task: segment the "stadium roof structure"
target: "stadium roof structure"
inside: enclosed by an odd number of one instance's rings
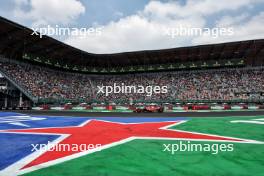
[[[33,30],[1,17],[0,18],[0,54],[8,58],[21,59],[25,53],[36,57],[47,58],[50,62],[57,63],[63,62],[64,64],[73,65],[79,65],[92,67],[96,66],[105,67],[118,67],[140,65],[149,65],[173,63],[179,63],[200,61],[229,59],[238,58],[246,58],[246,64],[255,65],[262,65],[264,62],[264,39],[234,42],[230,43],[214,44],[197,46],[176,48],[170,49],[141,51],[112,54],[95,54],[86,52],[68,45],[48,36],[44,36],[41,38],[36,35],[32,35]]]

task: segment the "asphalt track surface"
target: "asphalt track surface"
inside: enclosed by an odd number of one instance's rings
[[[264,115],[264,111],[230,111],[210,112],[180,112],[152,113],[133,113],[113,112],[82,112],[62,111],[45,111],[26,110],[22,111],[11,111],[14,112],[21,113],[31,115],[36,115],[57,116],[66,116],[87,117],[216,117],[237,116],[241,116],[239,117],[246,116],[255,116]]]

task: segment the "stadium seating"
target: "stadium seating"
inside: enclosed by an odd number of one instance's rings
[[[256,100],[263,100],[264,84],[264,75],[263,68],[241,68],[237,69],[233,68],[225,69],[220,69],[188,71],[181,71],[158,73],[153,73],[121,75],[109,75],[99,76],[74,73],[59,71],[53,69],[21,63],[13,63],[1,62],[1,67],[3,72],[11,77],[22,87],[35,97],[42,99],[52,98],[56,100],[65,99],[75,100],[82,99],[88,102],[95,100],[102,102],[108,101],[123,100],[128,102],[131,97],[135,100],[140,100],[144,101],[151,100],[161,101],[188,100],[234,100],[238,99],[247,100],[251,99]],[[111,94],[108,96],[104,96],[104,94],[97,94],[97,85],[113,85],[114,83],[119,84],[125,83],[127,85],[141,85],[145,86],[152,85],[168,86],[168,93],[164,94],[153,94],[153,96],[149,97],[143,94]]]

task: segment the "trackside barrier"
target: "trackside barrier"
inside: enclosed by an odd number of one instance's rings
[[[64,110],[70,110],[74,107],[70,104],[65,104],[64,106]]]
[[[80,106],[74,106],[70,104],[67,104],[63,106],[59,106],[55,107],[46,104],[36,107],[31,108],[34,110],[56,110],[60,111],[65,110],[74,110],[79,111],[86,110],[107,111],[111,111],[130,112],[134,110],[135,110],[135,108],[143,109],[146,107],[143,105],[135,106],[123,105],[125,106],[117,105],[119,106],[113,105],[100,105],[94,106],[90,105]],[[214,106],[206,105],[193,105],[175,106],[165,105],[164,107],[164,111],[167,112],[189,111],[193,110],[197,111],[198,110],[211,110],[215,111],[220,110],[220,111],[231,110],[259,110],[264,109],[264,105],[252,105],[240,104],[238,105],[212,105]]]
[[[210,106],[206,105],[194,105],[193,107],[192,105],[192,110],[209,110],[212,108]]]
[[[113,105],[109,105],[105,107],[107,108],[106,109],[110,111],[115,110],[117,108]]]
[[[106,106],[95,106],[91,109],[96,110],[106,110]]]
[[[50,106],[48,105],[43,105],[41,106],[42,110],[50,110]]]
[[[239,110],[248,109],[248,106],[246,105],[234,105],[236,106],[231,106],[231,109],[234,110]]]

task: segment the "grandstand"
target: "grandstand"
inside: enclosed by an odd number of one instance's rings
[[[133,52],[112,54],[93,54],[85,52],[67,45],[47,36],[40,37],[31,35],[32,30],[0,17],[0,56],[0,73],[2,73],[0,95],[1,93],[0,106],[5,108],[30,107],[34,105],[47,104],[59,104],[72,103],[76,104],[85,103],[102,103],[129,104],[132,98],[134,103],[156,103],[163,104],[168,103],[172,104],[177,103],[249,103],[260,104],[264,102],[264,74],[263,70],[264,58],[264,40],[256,40],[178,48],[162,50]],[[136,94],[132,93],[124,94],[113,94],[106,96],[97,93],[100,85],[112,85],[115,83],[120,84],[149,86],[150,85],[168,86],[168,93],[164,94],[155,94],[149,97],[144,94]]]

